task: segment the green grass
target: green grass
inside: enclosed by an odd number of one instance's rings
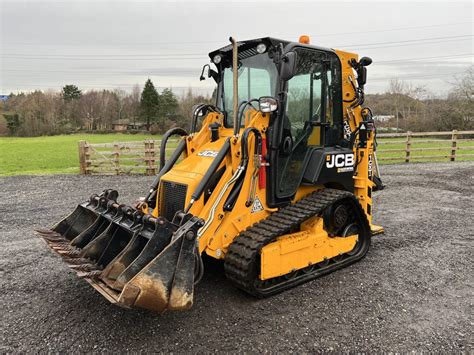
[[[105,143],[131,141],[142,141],[146,139],[159,139],[160,136],[138,134],[134,135],[122,134],[76,134],[72,135],[51,136],[30,138],[0,137],[0,175],[55,174],[79,174],[78,147],[78,141],[85,140],[91,143]],[[450,154],[451,141],[424,143],[415,138],[413,138],[412,148],[424,148],[445,147],[443,151],[430,150],[426,151],[413,151],[411,156],[422,156],[428,158],[433,155],[446,155]],[[394,144],[380,144],[378,148],[378,157],[401,158],[397,160],[388,161],[380,160],[381,164],[404,162],[405,152],[384,152],[385,149],[405,149],[405,143],[396,143]],[[474,157],[462,157],[462,154],[474,154],[474,148],[456,151],[456,160],[474,160]],[[404,137],[399,138],[379,138],[379,142],[390,142],[403,141]],[[413,159],[412,162],[433,161],[448,161],[448,158],[438,158],[434,159]],[[462,147],[474,147],[474,142],[461,142],[457,146]],[[170,141],[170,148],[174,145]]]
[[[132,141],[142,141],[145,139],[159,139],[161,136],[137,134],[135,135],[121,134],[75,134],[71,135],[66,135],[22,138],[14,137],[0,137],[0,175],[26,175],[31,174],[35,175],[42,174],[79,174],[78,141],[85,140],[91,143],[102,143]]]

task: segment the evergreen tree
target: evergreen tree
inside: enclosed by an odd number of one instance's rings
[[[150,122],[156,121],[158,116],[159,100],[159,96],[151,80],[149,78],[145,84],[144,88],[141,94],[140,105],[140,114],[141,118],[146,120],[147,130],[151,129],[150,128]]]
[[[177,114],[179,104],[178,100],[176,96],[171,89],[165,88],[159,97],[159,115],[161,119],[169,118]]]
[[[82,94],[81,90],[75,85],[65,85],[62,90],[62,95],[63,99],[67,102],[69,102],[73,100],[81,98]]]

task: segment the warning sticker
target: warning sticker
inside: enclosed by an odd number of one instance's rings
[[[256,197],[251,210],[251,213],[254,213],[259,212],[264,210],[264,208],[261,202],[258,197],[258,196]]]

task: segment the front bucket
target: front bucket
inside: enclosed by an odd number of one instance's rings
[[[111,302],[126,307],[138,307],[160,312],[167,310],[187,309],[192,306],[195,270],[196,258],[200,256],[196,248],[197,230],[204,224],[201,219],[187,215],[182,218],[181,228],[163,218],[154,218],[130,207],[117,204],[115,199],[110,201],[104,194],[100,196],[93,196],[89,202],[78,206],[76,210],[51,229],[38,231],[51,249],[62,256],[68,266],[89,283]]]

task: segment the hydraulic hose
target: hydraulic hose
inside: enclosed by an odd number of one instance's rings
[[[161,171],[165,165],[166,155],[166,148],[168,140],[171,136],[176,135],[183,136],[187,136],[188,134],[184,129],[177,127],[169,129],[164,135],[163,135],[160,148],[160,165],[159,170]]]
[[[195,253],[195,270],[194,281],[194,285],[198,284],[201,280],[204,274],[204,264],[202,258],[202,256],[199,251],[199,248],[196,244]]]

